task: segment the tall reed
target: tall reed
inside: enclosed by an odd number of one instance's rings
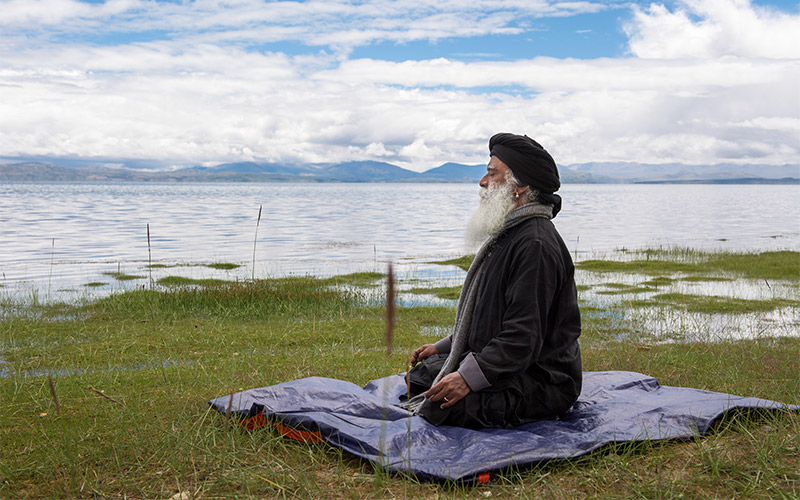
[[[146,226],[147,230],[147,234],[148,254],[148,263],[149,277],[151,291],[154,287],[154,283],[152,277],[152,261],[151,250],[150,233],[149,222]]]
[[[51,242],[51,260],[49,273],[48,280],[48,286],[47,299],[49,302],[50,298],[52,273],[54,261],[54,237]]]
[[[261,217],[263,205],[260,205],[258,214],[254,240],[253,256],[252,273],[251,279],[254,281],[255,277],[256,252],[257,235]]]
[[[392,263],[389,261],[387,272],[386,310],[386,321],[385,342],[387,358],[392,352],[393,336],[393,332],[395,324],[395,294],[394,277]]]

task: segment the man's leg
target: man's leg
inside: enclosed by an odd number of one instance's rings
[[[450,408],[441,409],[442,402],[426,402],[420,410],[420,415],[434,425],[448,425],[469,428],[507,428],[519,425],[516,415],[516,410],[520,397],[518,392],[513,390],[506,390],[494,392],[482,391],[469,393]]]

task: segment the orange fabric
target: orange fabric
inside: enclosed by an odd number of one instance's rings
[[[485,484],[489,482],[490,478],[490,473],[483,473],[478,475],[478,479],[477,484]]]
[[[242,421],[240,424],[248,430],[252,430],[263,427],[267,425],[271,425],[288,438],[310,443],[319,443],[323,442],[319,431],[305,431],[288,427],[276,422],[270,422],[262,412],[256,415]]]
[[[276,422],[272,422],[271,424],[286,437],[297,440],[310,443],[319,443],[323,442],[319,431],[307,431],[290,428],[282,425]]]
[[[263,413],[259,413],[254,416],[246,419],[240,422],[240,425],[249,430],[253,430],[267,425],[268,421]]]

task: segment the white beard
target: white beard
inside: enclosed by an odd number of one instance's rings
[[[471,251],[476,250],[487,238],[495,236],[501,231],[506,217],[516,206],[516,202],[512,196],[513,186],[505,183],[500,185],[496,184],[492,185],[488,188],[481,188],[479,193],[481,198],[478,206],[468,220],[465,238],[467,249]]]

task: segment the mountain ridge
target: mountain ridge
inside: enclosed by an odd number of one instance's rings
[[[411,171],[385,162],[367,161],[351,161],[342,163],[292,164],[261,162],[244,162],[224,163],[209,167],[198,166],[172,170],[148,170],[103,166],[70,166],[41,162],[0,163],[0,182],[477,182],[485,171],[485,165],[468,165],[449,162],[422,172]],[[702,167],[680,164],[646,164],[619,162],[591,163],[560,166],[562,183],[756,183],[800,184],[800,165],[750,165],[720,164]]]

